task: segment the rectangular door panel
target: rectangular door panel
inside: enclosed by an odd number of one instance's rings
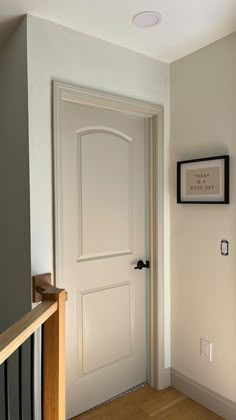
[[[126,138],[123,134],[106,127],[87,128],[78,134],[78,156],[79,160],[78,165],[79,170],[78,177],[79,184],[78,189],[79,194],[78,201],[78,219],[79,224],[78,235],[78,242],[79,246],[78,255],[78,261],[109,256],[113,256],[132,252],[132,191],[132,139]]]
[[[111,364],[132,356],[132,308],[131,310],[132,300],[130,286],[127,282],[126,284],[113,286],[112,287],[99,289],[82,294],[81,309],[81,313],[82,325],[80,330],[81,336],[81,344],[80,355],[81,371],[82,375],[87,374],[94,370],[103,368]]]

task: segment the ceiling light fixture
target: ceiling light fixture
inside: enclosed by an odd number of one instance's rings
[[[153,11],[144,11],[135,15],[132,20],[134,24],[135,24],[140,27],[151,27],[160,24],[162,17],[160,13]]]

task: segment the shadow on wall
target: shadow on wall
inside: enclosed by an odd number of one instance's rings
[[[0,17],[0,49],[8,38],[13,32],[17,26],[21,21],[24,17],[24,15],[12,15],[8,16]]]

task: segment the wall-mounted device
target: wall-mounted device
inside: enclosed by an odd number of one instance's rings
[[[220,247],[221,251],[221,255],[224,256],[228,256],[229,254],[229,242],[226,240],[221,240],[221,245]]]
[[[200,355],[205,358],[210,362],[212,362],[212,351],[213,343],[205,339],[201,338],[200,341]]]

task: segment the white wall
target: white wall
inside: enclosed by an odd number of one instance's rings
[[[165,109],[165,142],[162,149],[160,144],[160,161],[168,169],[169,137],[169,66],[165,64],[111,44],[39,18],[28,16],[28,71],[29,105],[30,173],[31,214],[31,236],[32,274],[53,271],[52,196],[52,169],[51,92],[51,81],[55,79],[69,82],[148,101],[163,105]],[[168,367],[170,363],[170,318],[169,295],[169,238],[168,234],[169,224],[169,213],[168,194],[165,194],[165,225],[166,229],[165,242],[165,294],[166,306],[165,329],[166,359],[164,364]],[[165,185],[168,185],[166,168],[165,179]]]
[[[172,293],[172,367],[187,376],[236,402],[236,358],[235,354],[236,342],[236,218],[235,162],[236,156],[236,36],[235,33],[176,62],[171,65],[171,263]],[[217,155],[230,153],[231,163],[230,205],[176,205],[176,161]],[[213,360],[212,364],[200,357],[200,336],[213,341]],[[222,257],[219,250],[221,238],[229,240],[230,246],[230,256]]]

